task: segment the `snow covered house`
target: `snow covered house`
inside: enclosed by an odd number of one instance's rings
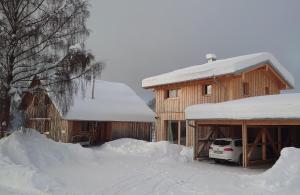
[[[45,134],[49,137],[57,141],[65,142],[80,143],[84,145],[91,144],[98,144],[104,142],[126,137],[150,141],[152,125],[154,118],[154,113],[145,103],[130,87],[122,83],[109,82],[100,80],[96,80],[93,89],[92,85],[86,85],[84,94],[79,92],[73,96],[72,101],[68,109],[64,112],[55,99],[49,93],[35,94],[29,94],[24,97],[23,102],[23,107],[25,111],[27,120],[26,125],[27,127],[36,129]],[[91,93],[94,93],[93,98]]]
[[[207,57],[208,62],[204,64],[192,66],[144,79],[142,82],[142,87],[148,89],[153,89],[156,101],[156,124],[157,140],[168,140],[174,143],[190,146],[200,143],[208,142],[211,136],[218,136],[211,133],[211,127],[198,130],[199,137],[195,138],[195,120],[185,120],[193,118],[186,118],[185,109],[190,106],[198,104],[215,103],[257,96],[279,94],[281,90],[290,89],[294,88],[294,78],[289,72],[272,54],[264,52],[225,59],[217,60],[215,54],[208,54]],[[201,153],[205,144],[201,144],[198,153]],[[241,137],[241,133],[236,135]],[[205,112],[205,110],[200,111]]]

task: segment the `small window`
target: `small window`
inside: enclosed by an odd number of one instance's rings
[[[270,90],[269,87],[265,87],[265,94],[268,95],[270,94]]]
[[[211,95],[212,93],[212,85],[210,84],[205,84],[207,85],[203,85],[203,95]]]
[[[182,90],[178,89],[170,89],[172,90],[167,90],[166,97],[167,98],[174,98],[179,97],[180,91]]]
[[[249,83],[245,82],[243,84],[243,95],[245,96],[249,95]]]
[[[227,146],[231,144],[231,141],[227,140],[216,140],[212,143],[215,145],[220,146]]]

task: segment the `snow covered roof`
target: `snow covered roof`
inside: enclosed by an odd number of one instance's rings
[[[220,76],[230,74],[240,74],[240,73],[257,67],[265,63],[269,63],[273,68],[287,83],[291,88],[294,88],[294,79],[290,72],[282,65],[279,62],[272,54],[265,52],[261,53],[246,55],[240,56],[226,59],[218,60],[201,65],[196,65],[166,73],[144,79],[142,82],[142,87],[146,88],[160,85],[176,83],[180,82],[210,78],[216,76]]]
[[[293,93],[289,94],[271,95],[265,96],[261,96],[253,97],[230,101],[220,103],[210,104],[202,104],[194,105],[187,107],[185,111],[186,119],[221,119],[219,120],[226,119],[244,120],[253,119],[300,119],[300,93]]]
[[[150,122],[154,121],[155,114],[137,94],[129,87],[126,84],[99,80],[95,80],[95,95],[93,100],[91,97],[91,92],[92,88],[91,85],[87,86],[86,91],[84,96],[80,93],[74,95],[74,102],[71,106],[67,113],[63,117],[64,119],[69,120],[75,120],[98,121],[122,121],[145,122]]]

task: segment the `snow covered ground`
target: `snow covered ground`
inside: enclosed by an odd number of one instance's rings
[[[16,194],[27,195],[50,194],[66,194],[71,195],[80,194],[84,195],[137,194],[229,194],[298,194],[300,189],[300,149],[287,148],[282,151],[280,158],[272,168],[266,171],[261,170],[245,169],[234,166],[219,165],[207,162],[192,162],[191,149],[165,142],[151,143],[130,139],[123,139],[107,143],[100,147],[84,148],[78,145],[57,143],[33,131],[26,134],[17,132],[4,139],[0,140],[0,194]]]

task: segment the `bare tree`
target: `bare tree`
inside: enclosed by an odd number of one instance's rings
[[[84,42],[89,34],[89,32],[86,26],[86,21],[89,15],[88,7],[89,5],[87,0],[0,0],[0,103],[0,125],[9,124],[12,108],[15,101],[19,100],[21,95],[25,92],[39,90],[46,90],[54,92],[56,98],[63,105],[67,104],[66,97],[71,97],[75,89],[73,79],[83,76],[94,75],[101,72],[102,67],[100,63],[95,63],[92,54],[84,50]],[[38,78],[41,83],[33,88],[30,84],[33,78]]]

